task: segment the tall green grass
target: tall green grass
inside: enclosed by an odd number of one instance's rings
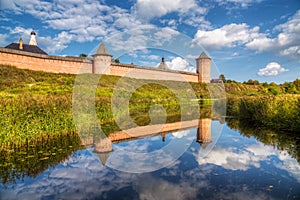
[[[235,116],[242,120],[246,120],[252,122],[253,126],[262,126],[276,130],[284,130],[296,132],[300,132],[300,95],[280,95],[276,96],[272,95],[267,96],[251,97],[228,98],[227,107],[228,115]]]

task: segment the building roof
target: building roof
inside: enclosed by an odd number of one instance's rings
[[[202,52],[198,58],[199,59],[211,59],[210,56],[209,58],[205,52]]]
[[[17,50],[22,51],[34,53],[48,55],[48,54],[37,46],[33,45],[23,44],[23,49],[19,49],[20,44],[18,43],[12,43],[7,46],[5,48]]]
[[[105,42],[101,42],[101,43],[98,48],[95,54],[93,55],[109,55],[110,57],[110,55],[104,43]]]

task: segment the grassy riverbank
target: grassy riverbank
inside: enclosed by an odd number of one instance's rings
[[[5,149],[15,145],[21,145],[39,140],[46,137],[69,133],[76,133],[76,129],[73,117],[72,108],[72,97],[76,75],[60,74],[24,70],[9,66],[0,65],[0,136],[1,148]],[[180,121],[182,117],[180,108],[180,104],[186,104],[190,107],[189,111],[184,113],[184,119],[194,119],[198,117],[197,113],[198,103],[195,101],[190,101],[194,98],[203,99],[202,103],[205,105],[212,102],[205,100],[210,98],[210,93],[206,84],[200,83],[191,83],[191,87],[188,90],[185,83],[170,81],[152,81],[132,79],[123,77],[123,82],[118,89],[119,93],[116,95],[121,105],[123,98],[129,99],[129,111],[131,119],[138,125],[147,125],[152,121],[149,112],[153,106],[158,104],[163,106],[165,112],[156,112],[155,114],[157,119],[163,118],[166,114],[166,121],[171,122]],[[251,120],[257,124],[281,130],[299,130],[299,98],[295,95],[284,95],[289,90],[285,91],[283,86],[278,86],[262,84],[258,85],[253,85],[237,83],[226,83],[225,87],[229,101],[228,102],[228,113],[241,119]],[[97,117],[103,131],[107,134],[120,129],[116,123],[111,110],[111,100],[116,85],[121,79],[121,77],[102,75],[103,76],[90,74],[88,78],[100,78],[95,94],[95,105]],[[212,114],[211,107],[201,106],[200,113],[202,117],[210,117]],[[140,85],[132,94],[129,90],[132,86],[136,86]],[[181,103],[176,95],[177,94],[181,95]],[[172,85],[173,91],[166,87]],[[274,93],[275,90],[281,93],[280,95]],[[121,114],[121,120],[125,122]]]
[[[42,138],[59,135],[63,133],[76,133],[76,127],[73,119],[72,106],[72,98],[75,79],[76,75],[46,73],[27,70],[18,69],[14,67],[1,65],[0,68],[0,113],[0,138],[1,148],[9,148],[15,145],[23,145],[24,143],[33,142]],[[174,93],[174,91],[186,99],[186,103],[195,108],[198,106],[197,102],[190,101],[193,96],[188,93],[196,94],[198,99],[201,94],[201,98],[209,99],[209,93],[205,84],[192,83],[192,88],[196,93],[186,91],[185,83],[169,81],[157,81],[157,83],[152,83],[146,80],[140,80],[125,78],[121,79],[127,83],[121,85],[120,91],[122,91],[120,98],[127,97],[130,102],[129,107],[130,111],[130,115],[135,123],[139,125],[146,125],[150,123],[151,119],[148,113],[151,107],[157,104],[162,105],[165,110],[167,123],[181,120],[180,104]],[[98,121],[106,134],[120,129],[114,120],[111,108],[111,97],[113,96],[114,88],[120,79],[120,77],[102,75],[95,93],[95,105]],[[191,109],[189,113],[185,113],[187,119],[193,119],[198,116],[194,109]],[[128,90],[128,85],[141,85],[131,94]],[[210,109],[202,109],[203,116],[210,116]],[[172,85],[173,91],[162,85]],[[100,78],[100,75],[89,75],[94,77]]]
[[[270,128],[270,129],[277,130],[296,132],[300,131],[300,95],[284,94],[286,95],[278,95],[276,96],[272,95],[255,97],[251,96],[239,97],[231,97],[227,99],[227,110],[228,115],[237,117],[240,120],[248,121],[250,123],[254,126]]]

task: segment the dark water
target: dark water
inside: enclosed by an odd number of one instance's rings
[[[235,123],[231,122],[223,125],[218,121],[211,121],[208,129],[193,128],[119,143],[113,144],[113,151],[105,154],[97,154],[93,152],[93,148],[75,150],[59,162],[55,160],[54,164],[49,163],[36,174],[21,173],[23,169],[19,169],[18,176],[12,179],[14,170],[9,171],[10,179],[6,181],[2,178],[0,199],[300,199],[300,166],[298,161],[299,157],[299,138],[292,136],[283,137],[282,135],[270,131],[263,134],[259,132],[233,129]],[[156,152],[163,148],[169,149],[159,154],[152,154],[156,157],[149,158],[149,166],[139,162],[141,155],[145,158],[153,152]],[[116,156],[120,151],[135,152],[137,157],[130,158],[124,154],[121,159]],[[177,150],[180,158],[173,160],[164,155]],[[124,171],[144,171],[148,172],[140,173],[129,173]],[[39,167],[38,162],[30,168]],[[152,171],[153,167],[162,168]],[[1,177],[6,174],[2,170]],[[196,141],[202,140],[202,144]],[[45,160],[39,162],[50,162]]]

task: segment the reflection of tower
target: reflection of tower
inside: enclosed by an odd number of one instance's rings
[[[200,143],[203,148],[205,148],[211,141],[211,119],[207,118],[208,119],[199,119],[199,126],[197,130],[197,142]]]
[[[198,82],[210,83],[210,72],[211,58],[208,57],[205,53],[206,52],[202,52],[200,56],[196,59],[197,70],[198,76]]]
[[[165,138],[167,133],[166,132],[162,132],[164,133],[161,133],[162,138],[162,142],[165,142]]]
[[[107,160],[109,156],[109,152],[113,151],[112,150],[112,143],[110,139],[106,138],[101,138],[103,139],[99,139],[95,142],[94,140],[94,151],[98,156],[104,166],[105,166]]]

